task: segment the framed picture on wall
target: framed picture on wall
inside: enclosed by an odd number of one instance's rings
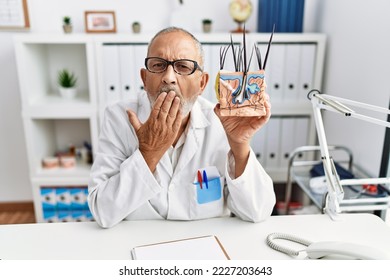
[[[15,0],[11,1],[7,0],[0,0],[0,30],[28,30],[30,27],[29,15],[28,11],[27,0]]]
[[[115,33],[116,31],[116,25],[115,12],[113,11],[85,11],[85,29],[87,33]]]

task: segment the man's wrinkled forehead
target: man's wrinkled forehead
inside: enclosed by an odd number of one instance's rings
[[[195,49],[195,45],[190,37],[186,34],[180,31],[171,31],[173,32],[159,34],[159,35],[154,38],[153,39],[150,43],[148,49],[148,55],[153,51],[154,51],[159,48],[166,46],[176,46],[176,42],[175,44],[176,39],[180,39],[180,42],[184,42]]]
[[[182,58],[194,59],[200,63],[203,64],[202,50],[198,46],[192,37],[184,32],[179,30],[169,32],[160,34],[153,38],[149,45],[148,50],[148,54],[147,52],[148,57],[152,56],[159,55],[166,49],[170,49],[175,50],[175,55],[179,56],[175,58]],[[191,54],[191,57],[184,56],[179,53]],[[180,47],[178,44],[178,39],[180,42]]]

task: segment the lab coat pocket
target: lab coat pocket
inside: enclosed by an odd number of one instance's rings
[[[223,215],[224,211],[224,202],[223,195],[224,177],[218,177],[212,179],[208,181],[207,185],[204,183],[200,186],[199,182],[194,183],[192,187],[194,192],[194,195],[192,201],[192,213],[193,219],[201,219],[206,218],[217,217]]]
[[[221,199],[222,194],[221,189],[222,189],[220,179],[219,177],[211,180],[206,184],[205,184],[201,187],[199,183],[196,183],[196,191],[197,189],[196,195],[198,204],[202,204],[214,201]]]

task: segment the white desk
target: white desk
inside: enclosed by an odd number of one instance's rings
[[[110,229],[102,229],[95,222],[75,223],[0,225],[0,259],[53,259],[58,260],[71,259],[111,259],[122,260],[130,259],[130,251],[134,246],[191,237],[213,234],[218,237],[232,259],[270,259],[293,259],[268,247],[265,242],[267,235],[273,232],[281,232],[297,235],[312,241],[349,241],[381,248],[390,252],[390,228],[379,217],[369,214],[344,214],[343,221],[335,222],[325,215],[273,216],[264,222],[256,224],[242,221],[236,218],[221,218],[187,222],[183,221],[125,221]]]

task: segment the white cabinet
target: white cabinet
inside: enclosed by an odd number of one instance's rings
[[[77,156],[71,157],[76,150],[80,151],[92,146],[91,154],[96,147],[98,134],[95,67],[94,45],[90,37],[84,36],[23,35],[15,37],[15,44],[18,73],[22,104],[22,113],[27,149],[30,173],[36,217],[38,222],[44,221],[44,214],[40,194],[41,188],[49,186],[53,188],[78,186],[85,188],[89,179],[89,172],[91,164]],[[74,99],[64,98],[59,95],[57,83],[57,77],[58,71],[65,68],[74,72],[78,79],[78,93]],[[50,168],[43,168],[43,161],[50,159],[57,159],[56,167]],[[59,164],[59,154],[64,162],[66,157],[73,167]]]
[[[42,159],[66,152],[72,147],[81,148],[87,143],[95,151],[97,147],[99,126],[106,106],[119,100],[136,99],[143,90],[143,85],[140,75],[140,68],[144,67],[144,60],[147,54],[147,44],[153,35],[101,35],[79,34],[58,35],[30,34],[15,36],[15,46],[22,104],[22,112],[36,215],[39,222],[68,220],[69,215],[63,219],[51,217],[49,212],[43,212],[43,199],[51,199],[44,194],[52,189],[67,190],[86,188],[89,178],[90,164],[79,159],[74,168],[62,168],[48,169],[42,167]],[[268,125],[253,137],[251,144],[258,158],[275,182],[287,181],[286,161],[290,151],[300,145],[315,144],[315,132],[311,114],[311,104],[306,99],[307,92],[313,88],[321,89],[323,65],[325,49],[325,36],[320,34],[281,34],[275,33],[266,68],[267,91],[272,102],[272,118]],[[203,95],[211,101],[216,102],[214,86],[220,62],[220,47],[230,45],[230,34],[212,33],[210,34],[195,34],[202,44],[205,52],[205,69],[210,75],[209,83]],[[78,95],[73,99],[64,99],[59,95],[56,82],[58,71],[64,68],[73,71],[78,78]],[[253,33],[246,36],[249,58],[251,49],[256,44],[260,47],[263,61],[270,34],[259,34]],[[224,69],[234,71],[232,55],[228,53]],[[242,35],[232,34],[236,48],[242,44]],[[252,70],[257,61],[253,56],[252,61]]]

